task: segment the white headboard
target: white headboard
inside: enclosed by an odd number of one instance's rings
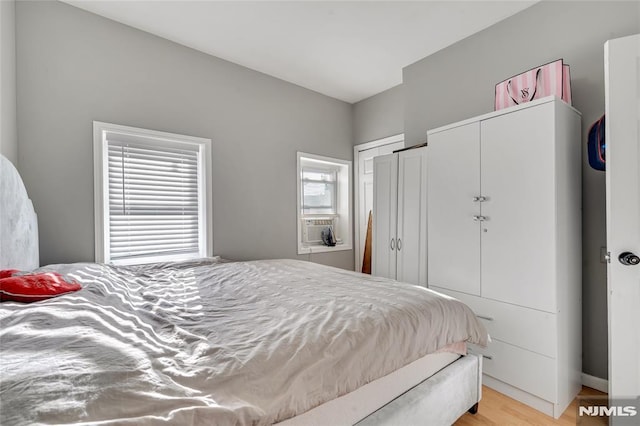
[[[28,196],[24,185],[18,172],[11,162],[5,157],[0,154],[0,269],[9,269],[30,270],[39,267],[39,251],[37,217],[31,201]]]

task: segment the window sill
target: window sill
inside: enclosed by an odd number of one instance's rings
[[[207,256],[200,253],[183,253],[185,254],[171,255],[161,255],[141,257],[133,257],[110,260],[107,263],[120,266],[135,266],[149,264],[153,263],[176,262],[192,260],[205,258]]]
[[[326,246],[322,245],[314,246],[298,246],[298,254],[309,254],[329,252],[340,251],[352,250],[352,244],[338,244],[335,246]]]

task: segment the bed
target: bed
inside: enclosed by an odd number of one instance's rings
[[[57,272],[81,285],[83,290],[44,301],[28,304],[8,302],[0,303],[0,424],[196,424],[237,425],[266,424],[297,425],[450,424],[480,401],[481,357],[465,354],[466,341],[485,346],[488,337],[485,329],[465,304],[420,287],[297,260],[224,261],[218,258],[128,267],[89,263],[38,266],[37,251],[25,249],[18,259],[6,249],[21,240],[24,247],[33,246],[33,234],[37,237],[35,213],[13,166],[3,156],[0,165],[1,237],[0,270],[17,266],[30,272]],[[19,204],[15,209],[5,209],[6,203]],[[9,224],[21,232],[10,232],[5,226]]]

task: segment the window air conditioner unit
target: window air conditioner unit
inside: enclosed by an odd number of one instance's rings
[[[336,232],[336,218],[314,218],[312,219],[302,219],[302,243],[312,245],[323,244],[321,234],[322,230],[329,227],[335,236]]]

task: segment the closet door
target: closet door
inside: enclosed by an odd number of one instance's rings
[[[435,286],[480,296],[480,225],[473,217],[480,215],[480,202],[474,200],[480,193],[480,124],[477,122],[428,135],[428,203],[428,286]]]
[[[487,218],[482,224],[481,280],[483,297],[552,312],[556,311],[555,266],[555,154],[554,103],[539,105],[486,120],[481,123],[481,171],[482,195],[487,198],[482,204],[482,215]]]
[[[373,159],[378,156],[389,154],[396,150],[404,148],[404,141],[400,141],[361,151],[359,151],[358,158],[358,174],[357,179],[358,191],[357,210],[355,214],[358,216],[358,236],[359,250],[356,260],[356,271],[362,271],[362,265],[369,214],[373,208]]]
[[[398,154],[391,154],[374,158],[374,168],[373,183],[374,187],[373,204],[372,275],[396,279],[396,235],[397,213],[397,185],[398,163]]]
[[[426,267],[427,210],[427,148],[418,148],[399,152],[398,157],[398,212],[396,249],[397,255],[397,269],[396,280],[426,286]]]

